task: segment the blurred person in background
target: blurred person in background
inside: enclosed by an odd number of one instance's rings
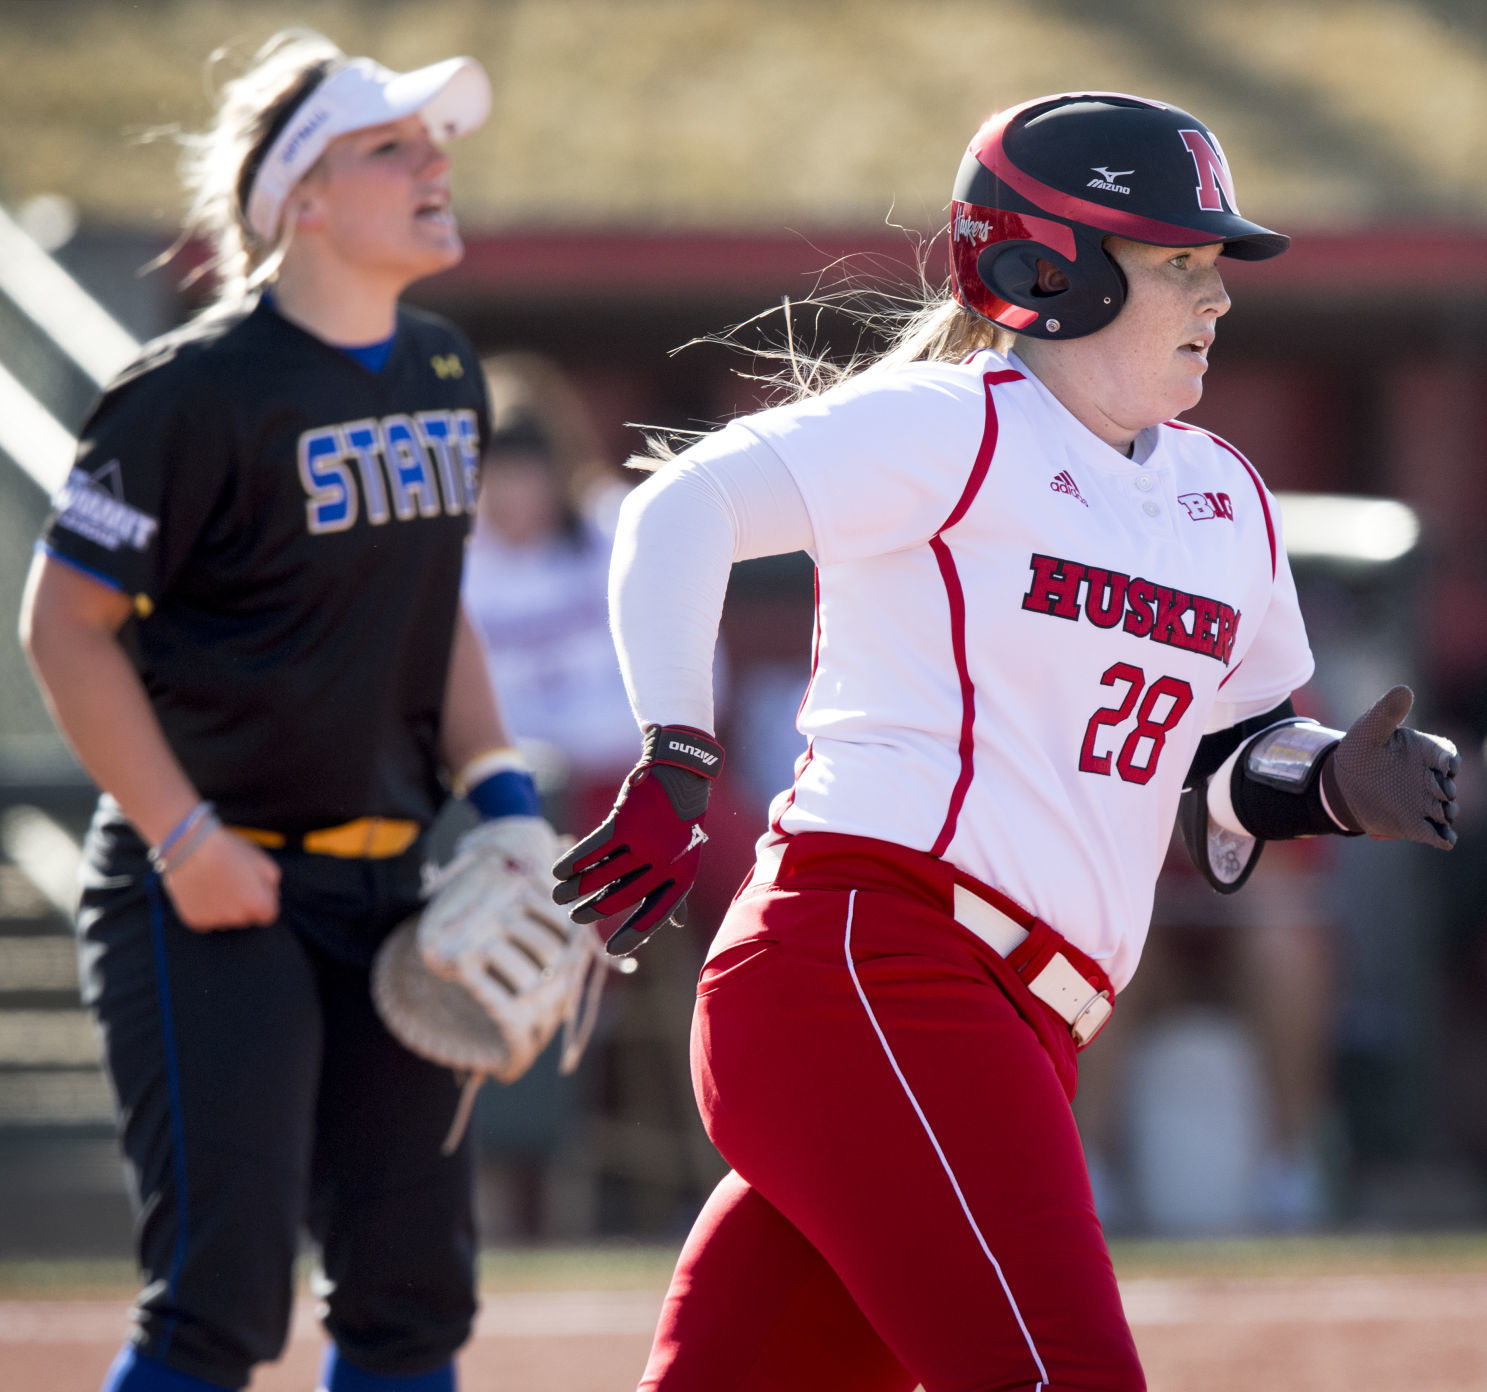
[[[1151,927],[1137,972],[1098,1048],[1082,1055],[1076,1109],[1100,1216],[1107,1231],[1200,1235],[1252,1231],[1298,1232],[1317,1228],[1332,1216],[1325,1152],[1336,1024],[1336,915],[1329,905],[1330,843],[1315,838],[1274,843],[1241,894],[1216,897],[1195,868],[1175,836],[1156,888]]]
[[[1048,1388],[1135,1392],[1144,1386],[1070,1112],[1078,1064],[1138,964],[1158,873],[1180,810],[1196,864],[1217,888],[1238,889],[1264,840],[1364,831],[1450,848],[1456,757],[1447,743],[1401,727],[1410,693],[1395,687],[1344,734],[1297,717],[1290,699],[1314,668],[1271,496],[1247,460],[1218,438],[1173,420],[1198,402],[1218,319],[1229,309],[1219,258],[1277,256],[1289,240],[1241,217],[1218,140],[1186,111],[1117,93],[1044,97],[993,116],[966,150],[952,199],[952,293],[932,298],[882,357],[835,374],[795,361],[789,401],[726,426],[662,466],[623,505],[611,585],[614,631],[643,746],[610,817],[559,859],[557,897],[617,955],[635,950],[672,915],[695,879],[724,750],[714,735],[710,660],[732,562],[804,549],[817,563],[818,601],[812,676],[798,724],[808,744],[759,844],[756,869],[725,917],[698,984],[692,1055],[697,1100],[710,1135],[730,1166],[684,1246],[640,1386],[674,1392]]]
[[[506,725],[538,773],[546,808],[559,826],[584,826],[604,815],[616,780],[632,760],[633,724],[609,629],[606,596],[614,516],[627,484],[603,456],[600,439],[581,393],[556,363],[537,353],[512,351],[483,362],[492,425],[480,462],[478,504],[461,581],[464,607],[478,635]],[[579,1078],[558,1074],[555,1045],[523,1077],[506,1087],[486,1089],[476,1107],[483,1217],[524,1240],[537,1240],[552,1228],[552,1166],[573,1129],[576,1098],[594,1070]]]
[[[633,724],[608,625],[607,590],[615,511],[627,484],[603,456],[599,437],[580,393],[554,362],[534,353],[514,352],[488,358],[484,364],[492,427],[481,458],[478,508],[467,552],[462,589],[464,603],[487,655],[489,674],[509,728],[518,740],[538,746],[538,757],[557,755],[559,821],[586,826],[607,811],[615,782],[633,760]]]
[[[480,637],[504,719],[538,774],[548,812],[561,828],[587,828],[603,818],[633,757],[635,727],[609,626],[607,589],[617,510],[636,478],[608,464],[583,391],[556,362],[535,352],[512,351],[484,362],[492,429],[481,459],[479,505],[467,551],[462,591],[465,609]],[[665,1104],[693,1120],[685,1077],[686,1028],[667,1006],[679,984],[667,972],[693,980],[703,946],[721,919],[732,889],[725,875],[692,898],[692,938],[668,967],[613,984],[588,1068],[580,1076],[559,1076],[554,1048],[515,1084],[484,1091],[475,1113],[481,1143],[479,1184],[484,1218],[529,1241],[573,1224],[579,1213],[554,1210],[556,1195],[577,1193],[569,1180],[612,1163],[595,1144],[581,1154],[585,1133],[579,1113],[593,1110],[622,1123],[640,1102],[635,1089],[615,1080],[629,1076],[638,1038],[648,1058],[657,1045],[680,1066],[652,1071],[651,1090],[682,1074],[681,1087],[665,1090]],[[757,816],[768,800],[745,803],[726,794],[714,803],[714,862],[736,866],[735,881],[751,859]],[[719,656],[719,689],[726,703],[728,664]],[[607,1081],[597,1097],[588,1091],[600,1075]]]
[[[636,477],[608,464],[582,392],[557,364],[540,354],[516,351],[492,356],[484,364],[491,415],[491,435],[481,460],[479,505],[467,552],[462,591],[464,606],[480,637],[505,723],[537,767],[554,770],[549,804],[555,824],[577,830],[601,820],[613,801],[615,787],[633,761],[635,726],[610,630],[607,594],[617,513]],[[751,800],[724,791],[713,806],[713,834],[742,869],[752,858]],[[725,644],[719,642],[715,667],[719,705],[741,723],[758,713],[741,709]],[[702,889],[689,905],[709,934],[725,910],[729,892],[722,883]],[[488,1108],[506,1105],[494,1092],[483,1104]],[[799,703],[799,685],[787,702],[791,713]],[[770,715],[785,709],[775,698]]]
[[[1487,992],[1487,856],[1453,857],[1445,879],[1447,910],[1443,925],[1443,974],[1441,1007],[1444,1015],[1442,1088],[1453,1101],[1450,1121],[1476,1168],[1481,1204],[1487,1208],[1487,1015],[1480,1006]],[[1461,815],[1463,836],[1487,833],[1487,744],[1481,729],[1487,718],[1485,709],[1483,721],[1474,727],[1462,725],[1457,732],[1465,766]]]
[[[318,1291],[330,1344],[321,1380],[328,1392],[449,1392],[476,1307],[470,1140],[440,1154],[460,1097],[456,1075],[410,1054],[380,1024],[369,991],[375,949],[420,903],[424,834],[453,784],[484,818],[534,819],[537,793],[503,727],[458,589],[487,409],[477,356],[453,326],[398,303],[407,285],[461,260],[444,141],[478,127],[491,105],[485,71],[465,57],[398,74],[303,30],[278,34],[222,92],[213,126],[188,142],[189,228],[211,246],[220,298],[191,324],[148,345],[97,403],[39,546],[23,607],[23,639],[57,722],[103,794],[86,843],[79,925],[83,992],[100,1025],[136,1210],[141,1289],[131,1337],[107,1377],[108,1392],[179,1392],[240,1387],[284,1346],[293,1302],[293,1266],[302,1224],[319,1243]]]

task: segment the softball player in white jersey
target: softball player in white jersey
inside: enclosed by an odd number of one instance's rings
[[[623,953],[669,916],[696,873],[709,783],[723,764],[711,727],[709,660],[731,561],[805,548],[818,565],[814,669],[798,723],[807,747],[702,973],[694,1032],[694,1079],[708,1131],[733,1169],[702,1212],[677,1268],[643,1389],[1109,1389],[1143,1387],[1069,1110],[1079,1050],[1095,1036],[1139,958],[1158,867],[1179,810],[1196,860],[1218,889],[1238,888],[1265,838],[1361,831],[1451,846],[1456,753],[1445,742],[1401,728],[1409,693],[1397,687],[1344,735],[1296,717],[1289,695],[1313,670],[1273,501],[1253,467],[1224,441],[1172,419],[1198,402],[1216,323],[1229,307],[1218,259],[1277,255],[1287,240],[1240,217],[1218,140],[1184,111],[1119,94],[1071,94],[1029,103],[991,119],[971,144],[957,182],[952,223],[953,297],[928,309],[888,356],[823,392],[733,423],[661,470],[625,504],[610,586],[617,645],[646,746],[609,819],[560,861],[558,898]]]

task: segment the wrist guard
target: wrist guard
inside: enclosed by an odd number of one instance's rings
[[[1283,718],[1268,725],[1248,739],[1217,768],[1184,791],[1179,806],[1178,822],[1189,856],[1211,886],[1220,893],[1233,893],[1242,887],[1257,864],[1265,840],[1284,839],[1347,830],[1328,810],[1322,794],[1320,774],[1341,735],[1309,720],[1296,718],[1287,702]],[[1217,778],[1216,805],[1245,828],[1241,831],[1215,818],[1210,809],[1210,787]]]
[[[1324,798],[1321,774],[1343,735],[1307,719],[1273,726],[1250,741],[1241,752],[1231,774],[1229,790],[1231,804],[1240,824],[1252,835],[1269,841],[1326,834],[1354,834],[1342,819],[1331,814]]]
[[[1208,779],[1197,785],[1184,790],[1179,801],[1178,826],[1190,859],[1212,888],[1223,894],[1235,893],[1242,887],[1258,862],[1264,844],[1259,839],[1233,831],[1212,820],[1208,805]]]

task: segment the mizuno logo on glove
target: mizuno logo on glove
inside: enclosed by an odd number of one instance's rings
[[[625,955],[640,945],[654,929],[677,913],[696,876],[702,848],[708,838],[703,827],[711,782],[721,771],[725,752],[706,732],[679,726],[646,728],[642,757],[625,780],[612,811],[602,824],[576,843],[553,867],[558,883],[552,894],[556,903],[567,906],[575,923],[592,923],[610,955]]]
[[[709,768],[719,763],[720,755],[707,752],[693,745],[685,744],[675,740],[668,740],[667,747],[670,751],[684,755],[701,762]]]

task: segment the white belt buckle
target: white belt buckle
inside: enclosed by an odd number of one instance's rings
[[[1114,1011],[1109,992],[1096,990],[1060,951],[1053,956],[1036,977],[1026,983],[1033,994],[1051,1006],[1069,1026],[1076,1048],[1082,1049],[1099,1033]],[[1029,938],[1029,932],[992,904],[961,884],[954,887],[954,916],[956,921],[987,943],[1004,959]]]
[[[1091,1041],[1107,1021],[1113,1009],[1107,992],[1096,990],[1061,952],[1055,954],[1037,975],[1027,983],[1031,992],[1053,1008],[1069,1025],[1076,1047],[1082,1048]]]
[[[1108,1021],[1114,1011],[1108,992],[1101,990],[1069,1025],[1077,1049],[1082,1049],[1093,1040]]]

